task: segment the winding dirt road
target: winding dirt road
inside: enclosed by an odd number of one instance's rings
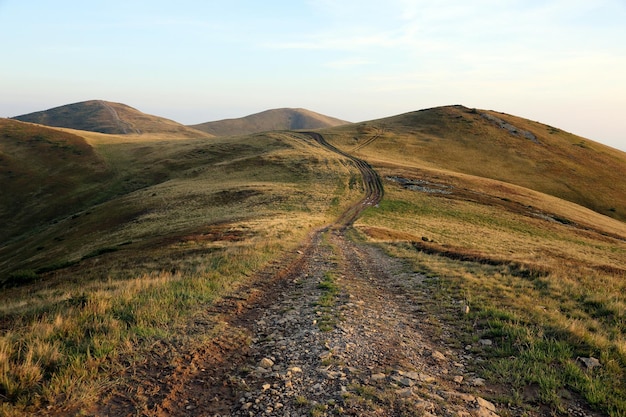
[[[319,133],[309,132],[308,136],[323,146],[351,160],[362,172],[365,196],[341,215],[332,225],[311,235],[298,251],[259,273],[234,297],[226,298],[196,319],[196,327],[189,330],[211,335],[200,349],[173,343],[158,342],[143,365],[133,368],[125,392],[117,392],[95,411],[95,415],[138,416],[315,416],[338,415],[380,416],[419,415],[497,416],[495,406],[473,393],[475,376],[465,370],[466,360],[463,353],[443,344],[440,336],[445,328],[431,325],[424,307],[433,300],[422,275],[410,272],[401,262],[386,255],[379,249],[347,239],[345,233],[366,207],[378,204],[383,197],[383,186],[377,173],[365,162],[332,146]]]
[[[99,104],[100,104],[110,113],[113,118],[113,120],[121,130],[123,134],[133,133],[137,133],[137,134],[141,133],[140,131],[131,127],[130,124],[122,120],[119,116],[116,110],[103,100],[99,100]]]
[[[312,138],[321,145],[330,150],[351,160],[359,170],[362,176],[363,183],[365,190],[365,195],[362,200],[345,211],[335,222],[331,227],[345,230],[348,227],[357,219],[365,208],[376,205],[382,200],[384,193],[382,182],[376,171],[366,162],[329,144],[321,134],[314,132],[306,132],[304,133]]]

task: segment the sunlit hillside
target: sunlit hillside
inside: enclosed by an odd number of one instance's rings
[[[342,149],[376,162],[445,170],[503,181],[542,192],[577,203],[605,215],[624,221],[626,217],[626,159],[626,153],[544,124],[493,111],[472,109],[461,106],[450,106],[423,110],[383,119],[339,127],[327,131],[328,139]]]
[[[241,288],[246,288],[246,302],[270,290],[277,298],[283,289],[258,285],[259,276],[272,277],[263,285],[279,285],[304,255],[300,247],[317,233],[321,245],[331,248],[330,234],[341,235],[355,245],[379,247],[420,280],[413,290],[423,301],[411,305],[417,327],[443,345],[475,358],[466,371],[484,380],[483,392],[507,415],[567,415],[569,403],[584,402],[586,411],[613,416],[626,416],[626,182],[626,154],[553,127],[497,112],[453,106],[423,110],[379,120],[321,128],[312,133],[284,130],[216,137],[191,129],[112,134],[64,128],[53,128],[0,118],[0,378],[0,416],[96,414],[95,405],[106,405],[113,390],[131,404],[149,404],[148,397],[130,376],[137,366],[159,358],[154,346],[165,346],[169,356],[185,361],[220,335],[219,349],[245,350],[251,342],[249,335],[219,315],[207,315],[220,299],[239,312]],[[338,249],[332,257],[315,259],[337,280],[310,284],[316,288],[332,288],[336,303],[344,303],[341,312],[326,324],[330,332],[353,309],[355,301],[342,293],[341,268],[350,268]],[[346,389],[375,410],[402,400],[399,393],[377,397],[374,391],[351,386]],[[372,182],[385,187],[376,200],[360,202]],[[361,215],[353,222],[325,228],[352,211]],[[601,364],[589,370],[579,358],[594,358]],[[302,291],[301,283],[289,280],[294,292]],[[300,399],[301,405],[315,411],[317,406]],[[363,180],[365,166],[372,174],[368,182]],[[92,123],[85,113],[80,113],[81,123]],[[472,393],[479,387],[461,385]]]

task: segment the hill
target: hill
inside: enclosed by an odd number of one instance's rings
[[[110,134],[166,134],[187,137],[197,137],[204,134],[171,120],[156,116],[146,114],[136,109],[124,104],[109,102],[101,100],[91,100],[57,107],[47,110],[14,117],[13,119],[21,121],[40,124],[52,127],[61,127]]]
[[[350,169],[341,164],[327,172],[321,172],[337,162],[316,155],[318,147],[288,135],[278,133],[208,141],[202,132],[193,139],[147,134],[125,141],[125,135],[102,134],[76,130],[66,131],[8,119],[0,119],[0,153],[2,160],[0,183],[4,195],[0,204],[0,233],[3,239],[0,248],[0,286],[17,270],[45,271],[79,260],[91,251],[110,246],[112,242],[137,241],[149,246],[171,234],[195,233],[196,228],[233,217],[243,219],[268,210],[307,211],[298,222],[316,222],[311,218],[327,216],[328,206],[312,211],[311,207],[326,201],[339,191],[320,197],[305,195],[304,190],[323,189],[337,175],[345,175]],[[255,200],[253,206],[232,210],[231,204]],[[131,232],[137,220],[143,225]]]
[[[0,310],[0,415],[205,415],[294,414],[407,415],[424,412],[440,415],[626,415],[626,371],[626,224],[623,220],[626,154],[547,125],[492,111],[449,105],[367,122],[308,131],[270,131],[248,135],[186,138],[167,134],[119,135],[51,128],[10,120],[0,121]]]
[[[218,136],[244,135],[259,132],[282,130],[291,130],[314,129],[343,125],[349,122],[323,115],[309,110],[297,108],[282,108],[278,109],[269,110],[239,118],[228,119],[192,125],[190,127]]]
[[[521,186],[555,196],[576,203],[613,218],[626,221],[626,157],[626,153],[548,125],[493,111],[472,109],[457,105],[421,110],[392,117],[324,130],[329,140],[342,149],[379,164],[403,165],[443,170],[492,179]]]

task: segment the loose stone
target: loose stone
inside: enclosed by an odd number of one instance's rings
[[[263,358],[259,363],[259,367],[260,367],[264,369],[269,369],[273,367],[274,366],[274,362],[271,359],[267,358]]]

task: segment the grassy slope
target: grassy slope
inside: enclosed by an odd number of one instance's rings
[[[141,134],[154,133],[174,135],[178,137],[197,137],[203,135],[199,131],[185,126],[171,120],[143,113],[127,105],[99,100],[92,100],[62,106],[47,110],[19,116],[13,118],[22,121],[41,124],[53,127],[62,127],[80,130],[112,134]]]
[[[620,179],[626,172],[625,154],[544,125],[496,113],[489,113],[523,130],[532,131],[538,143],[512,134],[469,109],[449,106],[327,131],[326,137],[345,150],[356,150],[378,170],[385,183],[385,198],[379,207],[369,209],[355,225],[365,239],[379,243],[391,253],[409,260],[415,270],[426,274],[425,290],[433,292],[432,318],[449,322],[457,331],[449,342],[460,346],[473,345],[474,355],[484,359],[474,367],[494,391],[493,401],[521,408],[547,407],[555,412],[564,412],[569,397],[581,397],[604,414],[626,416],[626,325],[626,225],[623,221],[626,194]],[[588,371],[577,357],[599,357],[603,367]],[[494,341],[492,349],[476,342],[483,337]],[[460,314],[464,303],[472,307],[469,315]]]
[[[526,189],[494,181],[424,169],[389,166],[378,168],[387,178],[398,177],[429,181],[428,188],[446,190],[452,194],[431,193],[406,189],[393,180],[385,181],[386,197],[379,207],[368,211],[356,226],[367,239],[383,245],[390,253],[408,259],[414,269],[429,276],[428,285],[435,294],[430,308],[457,330],[449,342],[460,346],[473,345],[473,355],[484,359],[474,367],[487,380],[494,393],[493,401],[523,408],[546,406],[555,411],[563,411],[570,396],[581,396],[601,412],[617,416],[626,414],[626,327],[624,321],[626,304],[626,224],[565,201]],[[588,370],[578,361],[578,357],[596,357],[602,362],[602,368]],[[493,348],[480,347],[479,339],[493,339]],[[471,305],[471,313],[463,317],[460,305]]]
[[[0,324],[4,332],[0,339],[0,413],[20,413],[47,405],[55,409],[86,406],[103,392],[101,382],[115,372],[116,355],[138,351],[159,339],[186,337],[189,343],[201,343],[202,335],[184,335],[186,323],[217,297],[235,291],[252,273],[296,246],[312,228],[326,224],[346,206],[360,197],[361,190],[353,185],[358,170],[304,136],[280,132],[219,139],[173,139],[103,135],[82,132],[86,139],[80,139],[111,174],[106,183],[110,198],[55,221],[46,223],[35,230],[27,229],[0,251],[5,271],[12,270],[12,284],[25,280],[20,286],[4,288],[0,294]],[[37,203],[44,207],[46,199]]]
[[[99,169],[107,174],[100,182],[94,182],[88,175],[94,164],[91,159],[76,167],[81,176],[75,182],[82,187],[93,191],[91,201],[66,184],[70,174],[62,172],[62,179],[50,176],[47,170],[60,165],[57,161],[46,159],[39,165],[31,163],[41,150],[28,148],[22,156],[21,165],[43,170],[36,175],[50,177],[50,191],[42,190],[41,183],[30,181],[30,187],[41,194],[37,199],[28,199],[30,206],[19,200],[7,205],[5,218],[10,220],[9,208],[19,207],[26,219],[12,228],[13,238],[0,249],[0,272],[3,280],[17,270],[36,271],[50,269],[57,265],[70,264],[99,248],[142,239],[153,229],[155,239],[171,233],[183,233],[208,223],[229,221],[233,218],[253,217],[263,212],[281,207],[312,213],[316,210],[327,211],[325,206],[319,207],[314,199],[326,199],[315,195],[304,195],[304,189],[316,190],[329,184],[340,183],[341,179],[333,179],[339,169],[341,175],[347,175],[348,169],[330,162],[328,153],[292,136],[280,133],[217,140],[197,139],[165,139],[152,136],[140,137],[116,136],[82,132],[87,140],[72,135],[99,164]],[[230,205],[243,200],[255,210],[246,210],[239,206],[234,211]],[[10,176],[6,178],[7,186],[20,187]],[[81,202],[75,205],[67,204],[68,196]],[[11,195],[17,199],[24,194],[16,189]],[[9,121],[15,125],[31,127],[32,125]],[[310,184],[318,178],[323,179],[320,185]],[[32,127],[54,133],[52,129]],[[55,194],[61,188],[65,194]],[[325,215],[310,214],[312,218]]]
[[[105,162],[82,137],[53,129],[6,119],[0,119],[0,187],[2,191],[2,198],[0,202],[0,235],[5,242],[26,230],[36,228],[45,223],[57,220],[85,207],[101,198],[105,187],[112,174]]]
[[[384,246],[391,253],[405,258],[430,278],[423,284],[435,291],[432,320],[448,320],[460,331],[452,337],[461,346],[474,343],[474,354],[485,359],[475,369],[495,387],[504,382],[511,389],[495,391],[493,400],[522,407],[545,405],[557,411],[563,406],[565,392],[585,398],[601,411],[624,416],[626,357],[625,326],[626,224],[579,205],[591,201],[617,218],[624,212],[620,183],[601,164],[620,174],[624,171],[623,153],[536,123],[494,113],[499,118],[534,133],[539,143],[511,134],[479,114],[460,107],[434,109],[326,131],[325,136],[342,149],[356,151],[374,165],[384,179],[386,195],[379,207],[369,209],[356,226],[361,235]],[[189,343],[202,343],[185,332],[187,320],[218,296],[233,291],[252,272],[298,242],[310,228],[323,223],[360,194],[353,186],[357,171],[302,137],[284,132],[209,140],[83,134],[111,176],[108,180],[109,199],[23,236],[19,244],[4,246],[0,255],[23,262],[20,268],[31,270],[56,264],[65,267],[35,275],[44,282],[5,290],[0,296],[3,329],[13,329],[0,339],[0,353],[4,352],[4,375],[10,383],[1,394],[22,405],[1,404],[0,412],[49,405],[54,409],[91,402],[103,392],[104,365],[123,352],[138,351],[153,340],[186,337]],[[579,356],[596,356],[604,367],[587,372],[575,359]],[[431,192],[406,189],[394,177],[410,179]],[[477,339],[494,339],[494,348],[477,348]],[[470,303],[472,313],[460,316],[458,302]],[[613,204],[606,204],[598,189],[610,194]],[[570,202],[544,193],[569,195]],[[591,186],[585,175],[593,175],[596,180]]]
[[[372,161],[399,163],[404,165],[435,168],[499,180],[532,189],[571,201],[622,221],[626,220],[626,159],[626,153],[548,126],[512,116],[489,111],[471,110],[459,105],[425,110],[379,120],[336,128],[329,131],[329,138],[343,149],[349,151],[356,148],[369,138],[379,136],[371,144],[359,149],[356,153]],[[485,118],[482,114],[492,115],[534,135],[537,140],[531,140],[519,135],[514,135]]]
[[[270,110],[240,118],[230,119],[204,123],[191,126],[192,127],[209,133],[218,136],[241,135],[274,130],[285,130],[316,129],[341,125],[349,123],[348,122],[303,109],[282,108]]]

